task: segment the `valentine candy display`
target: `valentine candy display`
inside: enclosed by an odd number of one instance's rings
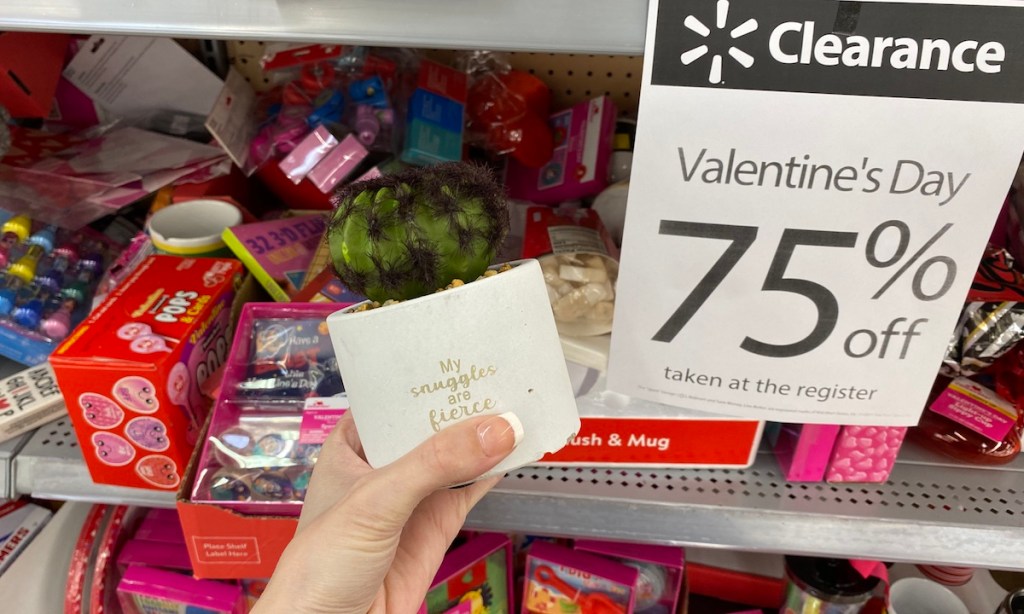
[[[836,440],[825,476],[827,482],[862,482],[879,483],[887,480],[895,464],[895,460],[907,431],[907,427],[889,427],[848,425],[842,427]]]

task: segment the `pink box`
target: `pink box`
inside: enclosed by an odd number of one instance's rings
[[[175,515],[173,521],[169,521],[161,518],[147,516],[140,524],[136,530],[133,539],[154,542],[158,542],[176,544],[184,544],[185,540],[180,523]]]
[[[133,566],[157,567],[172,570],[192,571],[192,564],[184,541],[178,543],[149,541],[137,539],[132,539],[123,546],[118,554],[117,561],[118,567],[123,570]]]
[[[521,612],[532,614],[548,614],[577,610],[582,612],[595,611],[611,614],[628,614],[633,613],[638,570],[602,557],[544,542],[535,542],[531,547],[526,560],[526,569]]]
[[[125,614],[144,614],[150,612],[202,612],[212,614],[242,614],[248,610],[241,587],[236,584],[205,580],[198,580],[173,572],[135,565],[127,570],[117,588],[118,597]]]
[[[861,426],[851,425],[843,427],[838,436],[826,473],[826,482],[836,482],[882,483],[888,479],[907,431],[906,427]]]
[[[484,533],[471,538],[468,542],[446,554],[420,610],[421,614],[453,614],[463,612],[512,612],[513,603],[512,550],[511,542],[506,534]]]
[[[339,145],[339,141],[322,124],[303,138],[299,143],[287,156],[278,163],[280,168],[293,183],[297,184],[335,148]]]
[[[608,96],[601,96],[550,116],[549,123],[555,136],[554,151],[551,160],[540,168],[529,168],[509,158],[505,180],[510,197],[542,204],[555,204],[598,194],[608,185],[609,165],[617,113],[614,103]]]
[[[351,174],[367,155],[368,151],[358,140],[355,136],[349,134],[323,158],[307,175],[308,179],[323,193],[328,193]]]
[[[837,438],[842,428],[838,425],[818,425],[782,424],[773,446],[774,453],[787,481],[806,482],[815,482],[823,480]]]
[[[677,612],[685,573],[685,553],[683,548],[670,546],[588,540],[576,540],[574,547],[577,551],[589,552],[616,560],[638,570],[638,578],[635,590],[634,606],[637,611],[643,611],[657,607],[660,612]]]

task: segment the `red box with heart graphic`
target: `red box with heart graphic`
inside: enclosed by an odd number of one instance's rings
[[[208,411],[200,386],[225,361],[231,341],[231,303],[241,278],[242,265],[235,260],[154,256],[143,262],[51,355],[50,360],[92,478],[96,483],[172,491],[179,485]]]

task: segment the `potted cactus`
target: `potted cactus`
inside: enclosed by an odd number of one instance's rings
[[[525,437],[513,454],[490,473],[500,474],[562,448],[579,430],[579,420],[541,269],[534,259],[491,266],[508,229],[508,210],[503,191],[487,170],[460,162],[414,169],[353,184],[336,194],[337,205],[326,235],[336,275],[351,289],[368,297],[367,301],[330,315],[327,322],[368,462],[374,467],[388,464],[441,429],[472,416],[514,411],[524,425]]]

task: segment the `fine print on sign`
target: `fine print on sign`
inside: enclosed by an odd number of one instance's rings
[[[1024,148],[1024,44],[1015,33],[1024,27],[1024,8],[806,0],[651,0],[634,171],[630,188],[609,370],[609,388],[633,396],[689,408],[775,421],[885,425],[915,425],[927,398],[977,264]]]

